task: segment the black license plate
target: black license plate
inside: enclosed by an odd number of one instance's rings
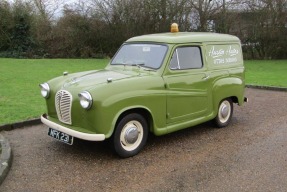
[[[50,128],[49,127],[48,134],[48,135],[58,140],[67,144],[72,145],[73,143],[73,137],[67,134],[57,130]]]

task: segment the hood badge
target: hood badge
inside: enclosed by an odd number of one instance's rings
[[[81,79],[79,78],[72,78],[72,79],[68,81],[63,84],[63,88],[65,88],[65,87],[73,85],[79,82],[80,82]]]
[[[73,78],[70,83],[71,84],[75,84],[79,82],[80,80],[80,78]]]
[[[110,83],[111,83],[113,79],[111,78],[107,78],[107,82]]]

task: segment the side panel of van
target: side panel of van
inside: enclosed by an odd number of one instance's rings
[[[228,44],[210,44],[206,45],[206,55],[205,55],[211,69],[222,68],[229,68],[237,65],[241,66],[243,65],[243,61],[242,56],[241,47],[239,43],[230,43]]]
[[[233,98],[234,102],[242,106],[244,99],[244,89],[245,85],[244,78],[244,70],[242,53],[241,46],[239,42],[233,42],[229,43],[222,44],[216,43],[211,43],[206,45],[206,52],[205,57],[208,64],[208,68],[210,75],[213,79],[213,87],[212,91],[213,99],[213,104],[214,110],[216,110],[220,101],[224,99],[229,97]]]

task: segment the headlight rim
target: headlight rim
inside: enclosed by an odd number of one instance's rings
[[[83,91],[78,94],[81,107],[87,110],[91,108],[93,104],[93,99],[91,95],[88,91]],[[83,105],[82,101],[84,101],[88,102],[88,105]]]
[[[49,84],[45,82],[45,83],[40,84],[39,86],[41,89],[41,93],[42,97],[45,97],[43,98],[48,99],[50,95],[50,88]],[[43,93],[44,90],[48,93],[44,95]]]

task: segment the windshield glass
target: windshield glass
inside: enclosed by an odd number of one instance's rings
[[[111,62],[111,65],[138,65],[154,69],[158,69],[161,65],[163,61],[165,54],[167,50],[167,46],[163,45],[153,44],[124,44],[117,53]]]

